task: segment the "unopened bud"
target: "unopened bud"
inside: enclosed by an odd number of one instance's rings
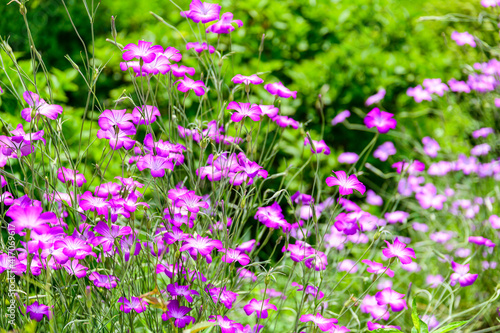
[[[247,84],[245,86],[245,92],[248,94],[250,91],[250,86],[251,85]]]
[[[265,34],[263,34],[261,40],[261,42],[259,48],[259,53],[262,53],[264,49]]]
[[[111,16],[111,34],[114,40],[116,40],[117,36],[117,32],[115,23],[115,19],[114,16]]]
[[[20,4],[20,6],[19,10],[21,15],[25,16],[27,13],[27,8],[22,4]]]
[[[269,285],[269,284],[271,280],[271,279],[270,275],[267,275],[264,281],[266,286]]]
[[[377,231],[374,236],[374,240],[378,240],[379,239],[381,235],[380,231]]]

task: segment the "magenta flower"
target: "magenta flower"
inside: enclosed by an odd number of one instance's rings
[[[130,122],[133,118],[132,114],[126,113],[126,109],[122,110],[104,110],[99,117],[98,123],[101,129],[107,130],[115,126],[123,130],[129,130],[134,125]]]
[[[122,186],[116,183],[112,182],[107,182],[109,183],[103,183],[99,185],[96,187],[94,192],[96,196],[103,198],[107,198],[109,196],[116,196],[119,192],[120,191]]]
[[[366,100],[365,105],[368,106],[375,104],[379,102],[384,98],[386,94],[386,90],[384,89],[380,89],[376,94],[371,96]]]
[[[450,79],[448,82],[448,86],[449,86],[451,91],[455,92],[459,92],[470,93],[471,90],[469,86],[466,82],[462,81],[459,81],[455,79]]]
[[[478,138],[482,137],[485,138],[487,137],[494,132],[493,128],[487,127],[476,130],[472,134],[473,138],[477,139]]]
[[[20,143],[22,138],[22,142],[23,142],[21,146],[26,145],[30,145],[34,141],[42,141],[45,146],[46,142],[47,141],[43,138],[44,132],[45,131],[41,130],[36,132],[28,133],[25,132],[22,124],[18,124],[16,128],[16,129],[10,131],[13,136],[9,139],[12,141]],[[1,144],[1,139],[0,142]]]
[[[195,68],[191,67],[187,67],[183,65],[172,64],[171,67],[172,75],[176,77],[186,77],[184,76],[188,75],[192,76],[195,75]]]
[[[141,313],[145,311],[146,311],[147,305],[148,303],[144,300],[140,298],[135,297],[131,297],[130,301],[126,298],[121,296],[118,300],[119,305],[121,302],[122,304],[119,309],[125,313],[129,313],[133,310],[137,313]]]
[[[227,289],[226,285],[222,288],[216,288],[210,285],[209,285],[206,290],[210,295],[211,296],[214,303],[222,303],[227,309],[231,309],[233,304],[236,300],[238,296],[238,294]]]
[[[491,215],[488,219],[488,220],[490,223],[492,228],[495,229],[500,229],[500,217],[496,215]]]
[[[366,295],[363,300],[360,308],[362,312],[370,314],[374,320],[379,320],[381,319],[388,320],[390,316],[390,314],[388,311],[386,306],[379,306],[375,296],[367,295]]]
[[[188,211],[195,214],[199,212],[201,208],[205,209],[209,209],[210,207],[207,201],[206,201],[201,197],[196,195],[194,191],[190,191],[178,197],[175,201],[175,206],[184,208]]]
[[[68,169],[64,167],[58,169],[58,173],[57,178],[63,183],[71,182],[73,186],[75,185],[75,181],[76,181],[77,187],[81,187],[85,182],[86,184],[86,180],[83,174],[79,173],[79,171],[77,170]]]
[[[237,261],[242,265],[244,266],[249,264],[251,260],[250,260],[249,256],[243,253],[238,250],[232,249],[222,249],[219,251],[224,253],[225,254],[221,257],[221,261],[227,263],[231,263]]]
[[[381,291],[376,293],[375,297],[379,306],[383,306],[389,304],[393,312],[398,312],[404,310],[402,309],[407,309],[407,305],[405,299],[404,301],[405,294],[401,294],[395,291],[390,288],[386,288]]]
[[[477,156],[481,156],[486,155],[490,152],[491,148],[491,147],[489,144],[485,143],[477,145],[471,149],[471,155]]]
[[[30,319],[35,320],[38,322],[42,321],[43,317],[45,316],[50,320],[52,317],[52,313],[50,309],[47,305],[42,304],[35,301],[34,303],[26,307],[26,314],[29,314]]]
[[[191,42],[186,44],[186,48],[187,50],[192,49],[199,54],[205,50],[208,50],[210,54],[213,54],[215,52],[215,48],[212,46],[204,42],[201,44],[198,42]]]
[[[139,125],[144,125],[144,124],[148,125],[156,121],[156,116],[161,117],[161,115],[157,107],[149,105],[144,106],[140,107],[135,107],[132,112],[133,122],[134,124]]]
[[[419,192],[415,196],[422,208],[427,209],[431,207],[435,208],[436,210],[440,210],[443,208],[443,204],[447,201],[447,197],[444,195],[438,195],[436,188],[432,183],[427,183],[424,187],[420,188]]]
[[[117,238],[128,235],[132,234],[132,229],[128,226],[121,227],[117,225],[112,224],[111,227],[106,223],[100,220],[93,229],[93,231],[103,236],[101,237],[94,237],[92,240],[92,244],[95,246],[102,245],[103,250],[107,252],[111,250]]]
[[[63,109],[61,106],[48,104],[45,100],[40,98],[38,94],[28,91],[23,92],[23,97],[26,102],[31,108],[26,108],[21,111],[21,115],[24,120],[30,123],[32,119],[41,115],[53,120],[57,119],[58,115],[62,113]]]
[[[376,127],[379,133],[387,133],[391,129],[395,129],[397,122],[393,117],[394,115],[390,113],[384,111],[380,111],[379,108],[375,108],[370,111],[364,119],[364,122],[367,128]]]
[[[366,187],[357,179],[356,175],[350,175],[348,178],[344,171],[331,171],[335,173],[335,176],[327,177],[326,180],[326,184],[330,187],[339,185],[339,191],[340,195],[349,195],[353,193],[353,190],[357,190],[362,195],[365,193]]]
[[[199,0],[193,0],[190,5],[190,10],[181,12],[180,15],[183,17],[188,18],[192,20],[196,23],[201,23],[205,24],[219,19],[220,12],[221,10],[221,6],[217,4],[204,3]]]
[[[257,85],[262,83],[265,81],[255,74],[253,74],[249,76],[244,76],[240,74],[237,74],[237,75],[233,77],[231,81],[236,84],[244,84],[247,86],[251,84]]]
[[[369,331],[374,331],[379,329],[390,328],[401,330],[401,328],[400,326],[388,325],[384,325],[376,323],[374,323],[370,321],[367,322],[367,327]]]
[[[349,110],[344,110],[335,116],[333,120],[331,122],[332,126],[334,126],[345,121],[351,114]]]
[[[264,319],[268,317],[268,310],[272,310],[277,311],[277,307],[274,305],[269,303],[270,299],[262,300],[264,301],[259,301],[254,298],[248,304],[243,307],[244,310],[248,317],[249,316],[251,315],[255,312],[258,318],[260,318]]]
[[[231,116],[231,120],[234,122],[241,122],[244,118],[248,117],[254,121],[259,121],[262,114],[260,107],[256,104],[244,103],[239,103],[232,101],[227,105],[227,110],[235,110]]]
[[[432,94],[433,93],[443,97],[444,93],[444,92],[449,90],[449,87],[444,83],[442,83],[441,79],[424,79],[423,84],[423,85],[428,92]]]
[[[127,44],[124,48],[123,58],[125,61],[129,61],[135,58],[142,59],[146,63],[151,63],[156,57],[156,53],[161,53],[165,50],[159,45],[151,46],[152,44],[151,42],[147,42],[139,40],[137,44],[132,44],[134,43]]]
[[[424,137],[422,140],[423,145],[424,145],[423,149],[425,153],[429,156],[434,158],[437,156],[438,152],[440,149],[440,147],[437,141],[429,137]]]
[[[403,172],[407,172],[410,175],[415,175],[425,170],[425,165],[424,163],[417,160],[414,160],[411,164],[405,161],[402,161],[394,163],[391,167],[396,169],[397,173],[400,174]]]
[[[350,152],[344,152],[339,155],[337,159],[339,163],[349,164],[353,164],[357,162],[359,158],[358,154]]]
[[[109,207],[109,203],[104,199],[99,197],[94,197],[90,191],[86,191],[85,193],[80,196],[80,208],[85,211],[89,210],[93,212],[95,211],[99,215],[107,216]]]
[[[173,47],[167,47],[161,55],[165,57],[170,61],[178,62],[182,60],[182,55],[180,52],[180,51]]]
[[[221,330],[222,333],[236,333],[239,324],[225,316],[224,317],[219,315],[215,316],[215,315],[209,317],[209,322],[215,322],[217,326],[219,326]]]
[[[385,272],[390,278],[394,277],[394,271],[383,266],[383,264],[377,262],[373,262],[369,260],[365,259],[366,260],[362,260],[362,262],[368,265],[367,271],[374,274],[381,274]]]
[[[205,90],[206,88],[203,82],[204,81],[195,81],[188,77],[184,77],[186,78],[177,81],[174,83],[179,83],[177,87],[179,91],[187,93],[191,90],[193,90],[197,96],[201,96],[205,94]]]
[[[48,212],[42,213],[43,209],[42,207],[33,207],[29,206],[25,207],[21,207],[16,205],[11,207],[6,213],[5,215],[12,218],[11,226],[14,226],[14,231],[16,234],[23,235],[26,233],[22,232],[26,229],[35,231],[40,234],[42,234],[46,232],[50,229],[48,224],[57,224],[57,219],[56,215],[52,212]]]
[[[279,108],[278,108],[273,105],[259,105],[259,107],[261,110],[262,114],[266,115],[267,116],[271,119],[273,119],[277,116],[279,112]]]
[[[176,281],[175,284],[170,284],[167,286],[167,290],[170,294],[172,296],[183,296],[186,300],[187,302],[191,303],[194,301],[191,295],[195,295],[199,296],[199,293],[195,290],[191,290],[190,291],[189,286],[185,286],[179,285]]]
[[[232,25],[235,24],[239,27],[243,27],[243,22],[240,20],[233,20],[233,14],[229,12],[228,12],[226,13],[225,13],[221,16],[219,21],[212,25],[207,28],[206,32],[208,33],[213,32],[211,33],[222,34],[227,34],[235,30],[235,27]]]
[[[195,318],[187,315],[192,309],[184,306],[180,306],[178,300],[173,300],[168,303],[167,307],[167,311],[162,316],[162,320],[166,321],[170,319],[175,319],[174,322],[175,327],[183,328],[191,323],[195,323]]]
[[[469,45],[474,48],[476,47],[476,43],[473,35],[472,35],[467,32],[460,33],[456,31],[454,31],[451,35],[451,39],[453,39],[459,46],[468,45]]]
[[[335,326],[334,324],[338,323],[338,319],[332,318],[328,319],[323,317],[320,313],[315,314],[317,315],[310,314],[302,315],[300,318],[300,322],[313,322],[320,330],[324,332],[329,331]]]
[[[296,100],[297,91],[292,91],[285,87],[280,81],[276,83],[267,84],[263,87],[272,95],[279,96],[279,97],[286,98],[292,97]]]
[[[187,251],[191,255],[193,259],[197,259],[198,254],[206,258],[207,263],[211,263],[212,259],[210,255],[214,248],[221,249],[223,248],[222,242],[219,240],[214,240],[207,237],[203,237],[199,235],[195,235],[197,236],[186,240],[179,250],[180,252]]]
[[[409,264],[412,262],[412,258],[416,260],[415,251],[411,248],[406,248],[406,244],[399,241],[397,237],[393,240],[393,244],[391,244],[387,241],[385,241],[388,247],[382,250],[384,256],[388,258],[396,257],[400,260],[402,264]]]
[[[367,193],[366,202],[371,205],[378,206],[382,206],[383,202],[383,201],[382,197],[379,196],[371,189],[366,192]]]
[[[133,68],[137,76],[147,76],[148,74],[153,75],[163,74],[164,75],[169,72],[171,68],[169,59],[161,54],[162,53],[157,53],[155,58],[152,62],[143,64],[142,68],[141,66]]]
[[[262,223],[266,226],[270,228],[275,229],[282,228],[284,232],[288,231],[290,228],[290,224],[284,219],[284,215],[282,214],[282,210],[278,203],[276,202],[271,205],[272,206],[262,207],[258,208],[254,218]]]
[[[116,287],[119,280],[117,277],[110,275],[102,275],[96,272],[94,272],[89,275],[89,280],[93,282],[96,287],[102,287],[108,289],[112,289]]]
[[[414,98],[415,102],[420,103],[425,100],[428,101],[432,101],[432,97],[430,92],[422,88],[422,86],[418,85],[417,86],[413,88],[411,87],[407,89],[407,95]]]
[[[285,128],[289,126],[295,129],[298,129],[299,127],[299,122],[291,118],[290,117],[278,115],[271,119],[277,124],[277,125],[283,128]]]
[[[426,283],[430,285],[430,288],[435,288],[439,287],[440,284],[444,282],[444,278],[440,275],[428,275],[426,278]]]
[[[469,271],[469,264],[467,264],[461,265],[453,261],[452,262],[452,268],[454,272],[450,277],[450,285],[454,286],[458,281],[461,287],[471,286],[476,280],[478,276],[478,274],[470,274]]]
[[[174,167],[172,162],[168,159],[150,154],[148,154],[139,158],[136,165],[139,170],[142,171],[145,169],[150,169],[152,177],[163,177],[165,174],[165,169],[168,169],[172,171]]]
[[[330,148],[326,145],[325,141],[323,140],[317,141],[313,140],[314,150],[312,144],[311,146],[311,152],[314,154],[319,154],[323,152],[325,155],[329,155],[331,152]],[[306,146],[310,144],[310,142],[308,138],[306,137],[304,140],[304,146]]]
[[[62,249],[62,253],[68,257],[78,259],[83,259],[90,255],[96,257],[97,255],[92,252],[92,248],[84,241],[78,238],[71,236],[66,237],[55,241],[54,244],[54,250]]]
[[[477,245],[481,245],[489,247],[494,247],[496,246],[494,242],[489,239],[485,238],[481,236],[470,236],[468,239],[469,243],[472,243]]]
[[[115,131],[112,127],[106,130],[99,129],[97,133],[97,137],[101,139],[108,139],[110,146],[113,150],[117,150],[123,147],[127,150],[130,150],[134,146],[136,142],[131,138],[127,135],[135,135],[136,131],[135,127],[131,127],[130,129],[124,130],[119,129]]]
[[[396,149],[393,143],[389,141],[385,142],[378,147],[374,152],[373,156],[383,162],[385,162],[388,158],[388,157],[396,154]]]

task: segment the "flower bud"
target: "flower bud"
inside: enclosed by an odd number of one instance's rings
[[[377,231],[374,236],[374,240],[378,240],[379,239],[381,235],[380,231]]]
[[[111,34],[114,40],[116,40],[117,36],[116,26],[115,24],[115,20],[114,16],[111,16]]]
[[[270,275],[266,275],[266,277],[264,281],[266,286],[269,285],[269,284],[271,280],[271,279]]]

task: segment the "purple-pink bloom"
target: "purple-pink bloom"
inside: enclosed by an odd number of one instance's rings
[[[440,147],[437,141],[430,137],[424,137],[422,140],[423,145],[424,145],[423,149],[425,153],[429,156],[434,158],[437,156],[438,152],[440,149]]]
[[[471,149],[471,155],[477,156],[481,156],[486,155],[490,152],[491,148],[491,147],[489,144],[485,143],[477,145]]]
[[[370,189],[365,193],[367,194],[366,198],[366,202],[371,205],[377,206],[381,206],[383,203],[383,199],[372,190]]]
[[[367,322],[367,327],[369,331],[373,331],[375,330],[387,328],[391,328],[399,330],[401,330],[401,328],[400,326],[388,325],[384,325],[376,323],[374,323],[370,321]]]
[[[101,129],[107,130],[115,126],[123,130],[127,130],[134,126],[131,122],[133,118],[132,114],[126,113],[126,109],[122,110],[106,110],[102,112],[98,119],[98,123]]]
[[[329,155],[331,151],[329,147],[326,144],[324,140],[317,141],[315,140],[311,140],[313,141],[313,145],[311,145],[311,152],[314,154],[319,154],[323,152],[325,155]],[[306,137],[304,140],[304,146],[306,146],[310,144],[310,142],[308,138]],[[314,144],[314,148],[313,150],[313,146]]]
[[[237,261],[242,265],[244,266],[249,264],[251,260],[250,259],[248,255],[238,250],[232,249],[222,249],[218,251],[225,253],[224,254],[221,258],[221,262],[232,263],[236,261]]]
[[[259,75],[253,74],[249,76],[245,76],[240,74],[238,74],[233,77],[231,81],[236,84],[244,84],[248,86],[248,85],[252,84],[256,85],[260,84],[264,82],[265,81],[258,76]]]
[[[172,75],[176,77],[186,77],[184,76],[189,75],[191,76],[195,75],[195,68],[191,67],[187,67],[183,65],[180,65],[174,64],[169,67],[171,67]]]
[[[477,139],[477,138],[481,137],[485,138],[487,137],[494,132],[493,128],[487,127],[476,130],[472,134],[473,138]]]
[[[266,226],[270,228],[275,229],[282,228],[285,233],[290,229],[290,224],[284,219],[284,215],[282,214],[282,210],[278,203],[274,202],[271,206],[263,207],[258,208],[254,218],[262,223]]]
[[[234,122],[239,122],[245,118],[248,117],[254,121],[259,121],[262,114],[260,107],[256,104],[244,103],[240,103],[232,101],[227,105],[227,110],[235,110],[231,116],[231,120]]]
[[[210,285],[206,288],[206,289],[212,298],[212,299],[216,304],[220,302],[221,303],[228,309],[231,309],[233,304],[236,300],[238,296],[238,294],[227,289],[226,285],[222,288],[216,288]]]
[[[235,27],[232,25],[235,24],[239,27],[243,27],[243,22],[240,20],[233,20],[233,14],[229,12],[226,13],[225,13],[220,17],[219,21],[208,27],[206,31],[208,33],[213,32],[211,33],[222,34],[227,34],[235,30]]]
[[[183,328],[191,323],[195,323],[195,318],[191,316],[186,315],[193,309],[191,308],[180,305],[178,300],[171,300],[167,306],[167,312],[162,314],[162,320],[166,321],[170,319],[175,319],[174,322],[175,327]]]
[[[405,299],[404,301],[405,294],[398,293],[390,288],[386,288],[381,291],[376,293],[375,297],[379,306],[383,306],[389,304],[392,311],[397,312],[404,310],[402,309],[407,309],[407,305]]]
[[[55,241],[54,244],[54,250],[62,249],[62,253],[68,257],[78,259],[83,259],[90,255],[96,257],[97,255],[93,252],[91,247],[82,239],[71,236],[66,237]]]
[[[249,316],[255,312],[258,318],[260,318],[264,319],[268,317],[268,310],[272,310],[277,311],[277,307],[274,305],[269,303],[270,299],[262,300],[264,301],[259,301],[254,298],[246,305],[243,308],[248,317]]]
[[[450,79],[448,82],[448,86],[449,86],[451,91],[455,92],[459,92],[470,93],[471,90],[469,86],[466,82],[462,81],[459,81],[455,79]]]
[[[180,285],[176,282],[173,284],[169,284],[167,287],[167,291],[171,294],[169,295],[174,296],[176,297],[181,296],[185,298],[187,302],[191,303],[194,301],[191,295],[195,295],[199,296],[199,293],[195,290],[188,289],[191,287],[189,286],[184,286]]]
[[[444,83],[442,83],[441,79],[424,79],[423,84],[423,85],[428,92],[432,94],[433,93],[438,94],[436,95],[443,96],[444,92],[449,90],[449,87]]]
[[[384,256],[388,258],[396,257],[400,260],[402,264],[409,264],[412,262],[412,258],[416,260],[415,251],[411,248],[406,248],[406,244],[400,242],[398,238],[396,237],[391,245],[388,241],[385,241],[388,247],[382,250]]]
[[[325,331],[329,331],[335,326],[334,324],[338,323],[338,319],[332,318],[328,319],[323,317],[320,313],[315,314],[317,315],[310,314],[302,315],[300,318],[300,322],[312,322],[322,331],[327,332]]]
[[[141,107],[135,107],[132,112],[133,122],[134,124],[139,125],[144,125],[144,124],[148,125],[154,122],[155,122],[157,116],[161,118],[161,115],[157,107],[149,105],[144,106],[144,105]]]
[[[52,313],[49,307],[49,306],[43,304],[36,301],[30,305],[26,307],[26,314],[29,314],[30,319],[35,320],[38,322],[42,321],[43,317],[44,316],[45,316],[50,320],[52,317]]]
[[[385,162],[388,158],[388,157],[396,154],[396,149],[393,143],[389,141],[387,141],[380,145],[374,152],[373,156],[381,161]]]
[[[428,101],[432,101],[432,97],[430,92],[424,89],[423,89],[421,85],[417,85],[416,87],[411,87],[407,89],[407,95],[414,98],[415,102],[420,103],[425,100]]]
[[[290,126],[295,129],[298,129],[299,127],[299,122],[291,118],[290,117],[278,115],[271,119],[279,126],[285,128],[289,126]]]
[[[124,48],[123,58],[125,61],[129,61],[135,58],[142,59],[146,63],[151,63],[156,57],[156,53],[161,53],[164,51],[162,46],[158,45],[152,46],[151,47],[152,43],[139,40],[137,44],[131,43],[127,44]]]
[[[92,281],[96,287],[102,287],[108,289],[112,289],[116,287],[119,280],[117,277],[110,275],[102,275],[96,272],[92,272],[88,277],[90,281]]]
[[[45,100],[41,98],[36,94],[30,91],[25,91],[23,94],[23,98],[30,107],[31,108],[26,108],[21,111],[21,115],[24,120],[31,123],[32,118],[39,117],[37,116],[42,115],[48,118],[53,120],[57,119],[58,115],[62,113],[63,109],[60,105],[56,105],[48,104]]]
[[[276,82],[278,83],[274,83],[266,84],[264,87],[271,95],[275,95],[283,98],[287,98],[292,97],[295,99],[297,94],[297,91],[292,91],[284,86],[281,82]]]
[[[204,42],[201,44],[198,42],[191,42],[186,44],[186,48],[187,50],[192,49],[199,54],[205,50],[208,50],[210,54],[213,54],[215,52],[215,48],[212,46]]]
[[[454,286],[458,281],[461,287],[471,286],[476,280],[478,276],[478,274],[473,274],[469,273],[469,264],[467,264],[461,265],[453,261],[452,262],[452,268],[454,272],[450,277],[450,285]]]
[[[357,190],[362,196],[365,192],[366,188],[357,178],[354,174],[348,177],[344,171],[331,171],[335,173],[335,176],[327,177],[326,180],[326,184],[331,187],[338,185],[339,187],[339,191],[340,195],[349,195],[353,193],[353,190]]]
[[[193,259],[197,259],[198,254],[205,257],[208,264],[213,261],[210,255],[214,248],[221,249],[223,248],[222,242],[219,240],[214,240],[207,237],[203,237],[199,235],[195,235],[197,236],[186,240],[179,250],[180,252],[187,251],[191,255]]]
[[[396,129],[397,122],[394,118],[393,120],[394,114],[382,111],[378,108],[374,108],[368,113],[364,119],[364,122],[367,128],[376,127],[379,133],[387,133],[391,129]]]
[[[107,216],[109,207],[109,203],[103,198],[98,197],[94,197],[90,191],[86,191],[85,193],[80,196],[80,208],[84,211],[91,210],[89,211],[95,212],[99,215]]]
[[[334,126],[340,123],[345,121],[351,114],[349,110],[345,110],[341,112],[334,117],[331,122],[332,126]]]
[[[273,119],[277,116],[279,112],[279,108],[278,108],[273,105],[259,105],[259,109],[260,108],[262,113],[272,119]]]
[[[54,224],[58,221],[56,215],[52,212],[48,212],[42,213],[43,209],[42,207],[31,207],[33,206],[21,207],[16,205],[11,207],[5,214],[5,215],[13,219],[9,226],[14,226],[14,233],[21,235],[25,235],[24,230],[26,229],[35,231],[40,234],[46,233],[49,229],[49,224]]]
[[[131,127],[130,129],[124,130],[119,129],[117,130],[110,128],[106,130],[99,129],[97,133],[97,137],[101,139],[108,139],[110,146],[113,150],[117,150],[123,147],[127,150],[131,149],[135,145],[136,141],[131,138],[127,135],[135,135],[136,131],[135,127]]]
[[[379,102],[384,98],[386,94],[386,90],[384,89],[380,89],[377,93],[371,96],[366,100],[365,105],[368,106]]]
[[[122,303],[122,305],[120,305],[120,310],[124,312],[125,313],[129,313],[133,310],[137,313],[141,313],[145,311],[146,311],[147,305],[148,303],[144,300],[140,298],[136,297],[131,297],[130,301],[128,299],[124,297],[120,297],[117,302],[118,304]]]
[[[187,93],[191,90],[193,90],[197,96],[201,96],[205,94],[205,90],[206,88],[202,80],[195,81],[187,76],[183,78],[185,79],[180,79],[174,83],[178,83],[177,88],[179,91]]]
[[[219,19],[220,12],[221,10],[221,6],[217,4],[208,3],[204,3],[199,0],[193,0],[190,4],[190,11],[183,11],[179,14],[183,17],[188,18],[192,20],[196,23],[201,23],[205,24]]]
[[[349,164],[353,164],[357,162],[359,158],[358,154],[351,152],[344,152],[339,155],[337,159],[339,163]]]
[[[142,171],[145,169],[150,169],[152,177],[163,177],[165,174],[165,169],[168,169],[172,171],[174,167],[172,162],[166,158],[150,154],[145,155],[139,158],[136,165],[139,170]]]
[[[426,283],[430,285],[430,288],[435,288],[439,287],[440,284],[444,282],[444,278],[440,275],[428,275],[426,278]]]
[[[58,169],[58,173],[57,178],[63,183],[71,182],[74,187],[75,184],[75,180],[76,182],[77,187],[81,187],[85,182],[86,184],[86,180],[83,174],[79,173],[79,171],[77,170],[68,169],[64,167],[62,167]]]
[[[95,246],[102,245],[104,251],[106,252],[110,251],[115,243],[115,240],[120,237],[132,234],[132,230],[131,227],[127,226],[122,227],[118,225],[111,224],[111,227],[106,223],[100,220],[93,229],[93,231],[103,236],[101,237],[97,236],[92,239],[92,244]]]
[[[394,277],[394,271],[386,267],[385,268],[383,264],[365,259],[361,261],[367,265],[368,265],[367,270],[369,272],[375,274],[381,274],[385,272],[390,278]]]
[[[209,209],[210,207],[207,201],[204,200],[201,196],[197,196],[194,191],[190,191],[178,197],[175,201],[175,206],[184,208],[188,211],[195,214],[199,212],[201,208],[205,209]]]
[[[461,46],[465,45],[469,45],[474,48],[476,47],[476,43],[473,35],[472,35],[467,32],[460,33],[456,31],[454,31],[451,35],[451,39],[453,39],[457,44]]]

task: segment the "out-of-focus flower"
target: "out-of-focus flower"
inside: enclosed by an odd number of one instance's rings
[[[287,98],[292,97],[295,99],[297,94],[297,91],[292,91],[284,86],[281,82],[276,82],[278,83],[274,83],[266,84],[264,87],[271,95],[275,95],[283,98]]]
[[[193,0],[190,4],[190,10],[181,12],[180,16],[188,18],[192,20],[196,23],[203,23],[203,24],[218,20],[220,15],[221,6],[217,4],[208,3],[204,3],[199,0]]]
[[[201,44],[198,42],[191,42],[186,44],[186,48],[187,50],[192,49],[194,49],[195,52],[199,54],[203,52],[204,50],[208,50],[210,54],[213,54],[215,51],[215,47],[212,46],[207,44],[206,42],[201,43]]]
[[[475,36],[473,36],[467,32],[460,33],[456,31],[454,31],[451,35],[451,37],[457,44],[461,46],[465,45],[469,45],[474,48],[476,47],[476,43],[474,37]]]
[[[382,111],[378,108],[375,108],[369,112],[364,119],[364,122],[367,128],[376,127],[379,133],[387,133],[391,129],[395,129],[397,124],[397,120],[393,119],[394,115],[388,112]]]
[[[461,287],[471,286],[476,280],[478,276],[478,274],[473,274],[469,273],[469,264],[467,264],[461,265],[453,261],[452,262],[452,268],[454,272],[450,277],[450,283],[453,287],[458,281]]]
[[[340,123],[345,121],[351,114],[349,110],[344,110],[335,116],[333,120],[331,122],[332,126],[334,126]]]
[[[385,162],[388,158],[388,157],[396,154],[396,149],[393,143],[389,141],[387,141],[380,145],[374,152],[373,156],[383,162]]]
[[[423,145],[424,145],[423,149],[425,153],[429,156],[434,158],[437,156],[438,152],[440,149],[440,147],[437,141],[432,138],[428,137],[424,137],[422,140]]]
[[[371,96],[366,100],[365,105],[368,106],[375,104],[379,102],[384,98],[386,94],[386,90],[384,89],[380,89],[377,93]]]
[[[219,21],[208,27],[206,31],[208,33],[213,32],[211,33],[222,34],[227,34],[235,30],[235,27],[232,25],[235,24],[239,27],[243,27],[243,22],[240,20],[233,20],[233,14],[229,12],[225,13],[221,16]]]
[[[416,87],[411,87],[407,89],[407,95],[414,98],[415,102],[420,103],[425,100],[428,101],[432,101],[432,98],[430,92],[424,89],[423,89],[421,85],[417,85]]]

